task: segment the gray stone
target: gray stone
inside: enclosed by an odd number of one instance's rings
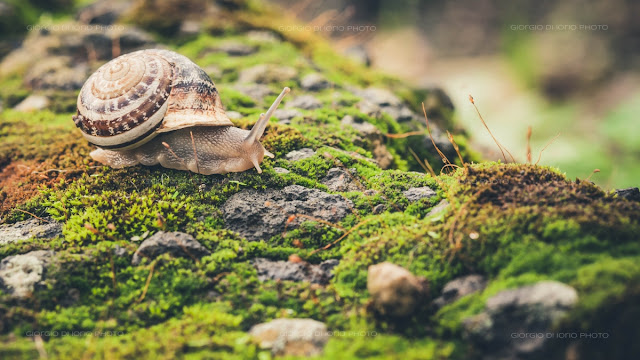
[[[0,287],[7,293],[17,298],[23,298],[27,297],[39,286],[43,284],[43,279],[45,275],[47,267],[50,263],[54,253],[54,251],[38,250],[19,255],[15,255],[7,257],[0,262]]]
[[[357,107],[364,113],[371,116],[377,116],[379,112],[385,112],[397,121],[400,122],[409,121],[417,118],[417,116],[396,96],[388,90],[379,88],[369,88],[365,89],[352,89],[354,93],[362,98],[362,101],[357,104]]]
[[[238,83],[259,83],[263,84],[274,83],[279,83],[293,79],[297,76],[297,71],[292,67],[269,64],[260,64],[240,71],[238,78]]]
[[[126,11],[130,9],[133,4],[132,2],[124,0],[99,0],[79,10],[77,14],[76,18],[80,23],[96,25],[110,25],[116,22]]]
[[[633,187],[631,188],[621,189],[615,190],[615,194],[620,198],[623,198],[632,201],[640,201],[640,191],[637,187]]]
[[[426,198],[430,198],[436,196],[436,192],[431,189],[431,188],[427,186],[417,187],[410,188],[402,193],[405,195],[410,202],[414,202]]]
[[[353,46],[346,49],[343,54],[350,59],[360,64],[367,66],[371,66],[371,59],[368,52],[364,46],[359,44],[360,45]]]
[[[327,79],[323,75],[316,73],[311,73],[302,78],[301,82],[301,86],[304,90],[311,91],[317,91],[325,89],[330,87],[331,85]]]
[[[143,241],[135,253],[132,259],[132,265],[139,265],[143,257],[153,259],[165,253],[169,253],[173,256],[180,257],[184,257],[196,259],[211,253],[190,235],[182,232],[166,232],[160,231],[149,238]]]
[[[484,354],[483,359],[525,359],[541,357],[549,340],[544,336],[526,336],[526,334],[545,334],[574,306],[578,299],[577,292],[570,286],[554,281],[542,281],[535,284],[514,289],[502,291],[488,299],[484,312],[464,320],[463,324],[465,336]]]
[[[287,108],[298,108],[307,110],[311,110],[319,108],[323,106],[321,102],[312,95],[301,95],[288,102],[286,105]]]
[[[480,275],[470,275],[452,280],[445,285],[442,291],[442,295],[434,300],[434,305],[439,308],[445,305],[450,304],[469,294],[484,290],[487,284],[486,278]]]
[[[334,267],[338,265],[338,260],[333,259],[325,261],[317,265],[310,264],[302,262],[278,261],[274,261],[262,258],[255,258],[252,262],[258,273],[259,281],[274,280],[305,281],[324,285],[328,283],[333,276],[332,271]]]
[[[35,94],[31,94],[14,107],[14,110],[24,112],[30,112],[35,111],[42,110],[48,107],[50,103],[50,101],[46,96],[42,95]]]
[[[272,43],[281,42],[281,39],[279,35],[271,31],[263,30],[251,30],[246,33],[248,39],[255,41],[258,41],[264,43]]]
[[[241,83],[234,86],[235,89],[246,95],[256,102],[261,102],[266,96],[271,94],[272,92],[269,86],[264,84],[245,84]]]
[[[291,185],[279,190],[268,190],[264,191],[246,190],[231,196],[222,207],[226,227],[238,233],[251,241],[266,240],[277,234],[281,233],[287,229],[294,229],[309,218],[297,217],[291,222],[290,216],[303,215],[334,223],[338,222],[351,212],[354,204],[341,196],[329,194],[316,189],[311,189],[296,185]]]
[[[35,218],[30,219],[13,224],[8,224],[0,225],[0,245],[4,245],[23,240],[27,240],[32,238],[51,239],[56,237],[62,234],[62,225],[52,219],[45,219],[49,222],[43,222]]]
[[[178,32],[178,36],[186,37],[193,36],[197,36],[202,30],[202,26],[201,22],[193,20],[188,20],[188,19],[183,21],[180,25],[179,31]]]
[[[416,277],[412,273],[400,266],[388,262],[384,262],[376,265],[369,266],[368,270],[367,285],[367,289],[371,295],[373,310],[383,316],[398,318],[404,318],[413,314],[416,309],[422,304],[426,303],[427,291],[428,288],[426,279]]]
[[[290,171],[284,168],[278,167],[274,167],[273,170],[278,174],[286,174],[290,173]]]
[[[216,47],[215,50],[223,52],[231,56],[245,56],[253,54],[257,51],[257,47],[248,45],[242,43],[236,42],[226,42]]]
[[[445,199],[443,199],[426,214],[426,216],[431,216],[439,214],[446,210],[450,206],[449,202]]]
[[[294,109],[278,109],[273,112],[273,117],[278,119],[280,123],[286,124],[290,124],[292,119],[296,117],[304,115],[298,110]]]
[[[331,168],[325,177],[321,179],[321,183],[325,185],[332,191],[340,192],[355,191],[359,191],[360,189],[354,178],[358,179],[357,178],[357,173],[355,168],[349,169],[350,175],[346,170],[342,168]]]
[[[285,159],[291,161],[296,161],[308,158],[314,156],[316,153],[313,149],[309,148],[300,148],[302,149],[292,151],[288,153],[285,155]]]
[[[63,56],[52,56],[47,58],[47,61],[38,63],[28,68],[23,81],[32,89],[39,90],[51,89],[66,90],[75,90],[80,89],[89,74],[89,68],[87,64],[78,64],[73,67],[71,57]]]
[[[329,339],[329,333],[325,324],[321,322],[311,319],[296,319],[280,318],[268,322],[255,325],[250,329],[249,333],[259,344],[262,349],[271,349],[272,354],[276,356],[291,356],[308,357],[321,354],[325,346]]]

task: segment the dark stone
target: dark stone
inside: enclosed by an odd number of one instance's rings
[[[418,201],[424,198],[430,198],[436,196],[436,192],[426,186],[418,187],[410,188],[402,193],[405,195],[410,202]]]
[[[316,153],[313,149],[309,148],[303,148],[298,150],[294,150],[290,152],[285,155],[285,159],[291,161],[296,161],[308,158],[314,156]]]
[[[321,183],[325,185],[332,191],[340,192],[355,191],[359,191],[360,189],[354,178],[357,179],[357,173],[355,168],[349,169],[350,175],[346,170],[342,168],[331,168],[323,179],[321,179]]]
[[[327,260],[317,265],[306,263],[301,263],[286,261],[273,261],[262,258],[255,258],[252,262],[258,273],[258,277],[260,281],[273,280],[306,281],[319,284],[327,284],[333,276],[332,271],[334,267],[338,265],[339,261],[335,259]]]
[[[464,334],[472,343],[483,359],[522,359],[541,358],[549,341],[546,336],[527,336],[527,334],[546,334],[559,319],[563,317],[578,300],[577,292],[570,286],[554,281],[542,281],[535,284],[514,289],[502,291],[488,299],[484,312],[463,320]]]
[[[329,194],[316,189],[311,189],[296,185],[291,185],[279,190],[268,190],[264,191],[246,190],[231,196],[222,207],[226,227],[238,233],[251,241],[266,240],[277,234],[281,233],[287,229],[295,228],[308,219],[297,217],[291,221],[290,216],[300,214],[330,222],[335,223],[341,220],[350,213],[353,206],[352,202],[338,195]]]
[[[329,82],[323,75],[316,73],[312,73],[307,75],[301,80],[301,84],[302,88],[308,91],[317,91],[325,89],[331,86]]]
[[[443,306],[454,302],[467,295],[484,290],[487,284],[486,278],[480,275],[470,275],[452,280],[445,285],[442,291],[442,295],[434,300],[434,305],[439,308]]]
[[[60,236],[62,233],[62,224],[57,222],[52,219],[45,219],[49,221],[47,222],[42,221],[34,218],[13,224],[0,225],[0,246],[22,240],[27,240],[31,238],[51,239]]]
[[[616,195],[620,198],[623,198],[632,201],[640,201],[640,190],[636,187],[631,187],[633,188],[619,189],[615,191]]]
[[[323,106],[321,102],[312,95],[301,95],[288,102],[286,105],[287,108],[298,108],[307,110],[311,110],[320,108]]]
[[[196,259],[211,253],[190,235],[182,232],[167,232],[159,231],[148,239],[144,240],[135,253],[132,259],[132,264],[137,265],[141,262],[143,257],[153,259],[162,254],[169,253],[173,256],[191,258]]]

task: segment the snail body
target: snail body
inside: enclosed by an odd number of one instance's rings
[[[251,131],[234,127],[224,110],[214,83],[204,71],[184,56],[167,50],[141,50],[115,58],[98,69],[84,84],[78,97],[78,110],[73,120],[87,140],[99,148],[89,154],[95,160],[115,168],[119,168],[141,164],[149,166],[159,164],[164,167],[201,173],[206,175],[245,171],[253,167],[261,173],[260,164],[266,156],[273,157],[259,141],[271,116],[289,89],[285,88],[266,113],[261,115]]]

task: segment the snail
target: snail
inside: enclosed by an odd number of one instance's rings
[[[250,131],[235,127],[224,111],[219,95],[214,83],[204,71],[186,57],[168,50],[142,50],[120,56],[106,63],[90,76],[81,89],[77,100],[77,114],[73,116],[73,121],[87,140],[99,148],[89,153],[93,159],[116,169],[140,164],[148,166],[159,164],[164,167],[182,170],[188,170],[206,175],[245,171],[254,167],[261,174],[260,164],[265,156],[274,157],[259,141],[272,114],[290,89],[286,87],[265,114],[261,115]]]

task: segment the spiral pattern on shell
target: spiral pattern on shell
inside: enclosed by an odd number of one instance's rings
[[[160,124],[166,112],[166,105],[171,89],[173,74],[173,66],[159,54],[147,51],[140,51],[118,57],[99,68],[87,81],[83,87],[78,98],[78,111],[73,120],[91,142],[102,147],[123,147],[137,142],[151,135]],[[134,128],[136,132],[130,132]]]

